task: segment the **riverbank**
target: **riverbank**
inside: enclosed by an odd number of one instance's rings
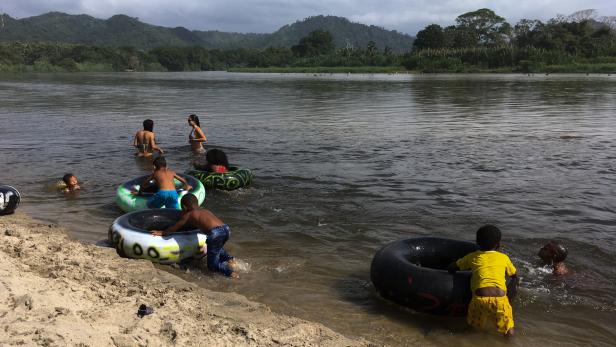
[[[53,225],[42,224],[21,213],[0,217],[0,285],[4,294],[0,302],[0,340],[2,345],[47,346],[172,346],[369,346],[368,342],[349,339],[319,324],[271,312],[267,306],[249,301],[243,296],[231,293],[219,293],[206,290],[155,267],[148,261],[124,259],[117,256],[114,249],[82,243],[71,239],[66,230]],[[153,314],[140,318],[135,314],[141,303],[154,307]]]
[[[253,68],[232,68],[226,71],[231,72],[266,73],[406,73],[412,73],[400,66],[368,66],[350,67],[340,66],[334,67],[320,66],[318,67],[269,67],[261,68],[257,67]]]

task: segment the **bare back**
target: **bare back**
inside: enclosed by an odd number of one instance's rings
[[[152,154],[155,146],[154,141],[154,135],[151,131],[141,130],[136,133],[134,141],[134,145],[138,150],[139,154],[146,155]]]
[[[188,212],[188,219],[189,223],[199,228],[204,232],[206,232],[214,228],[226,224],[217,217],[210,211],[206,209],[197,209],[192,211]]]
[[[175,172],[166,168],[161,168],[153,172],[152,177],[156,182],[159,190],[176,190],[175,184],[174,182],[174,178],[176,174]]]

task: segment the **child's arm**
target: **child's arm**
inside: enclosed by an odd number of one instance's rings
[[[139,190],[137,191],[135,190],[131,191],[131,194],[136,195],[140,193],[140,191],[142,191],[144,187],[146,187],[150,185],[150,182],[153,178],[153,174],[152,174],[148,176],[141,182],[140,181]]]
[[[133,147],[138,147],[137,133],[136,133],[133,139]]]
[[[449,273],[455,273],[455,272],[460,270],[456,262],[454,261],[449,265],[447,269]]]
[[[175,173],[174,174],[174,178],[178,179],[184,186],[185,190],[190,191],[193,187],[189,185],[185,179]]]
[[[186,213],[182,215],[182,217],[174,225],[168,228],[164,231],[154,230],[151,231],[151,234],[155,236],[165,236],[172,233],[176,232],[188,222],[190,213]]]

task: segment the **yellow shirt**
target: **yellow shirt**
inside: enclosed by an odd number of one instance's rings
[[[471,283],[471,290],[474,296],[475,289],[489,287],[497,287],[506,292],[507,290],[505,280],[505,275],[510,276],[516,274],[516,269],[507,255],[496,251],[483,251],[479,250],[469,254],[457,260],[456,264],[460,270],[472,270]]]

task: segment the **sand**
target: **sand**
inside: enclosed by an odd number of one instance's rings
[[[238,294],[208,291],[153,266],[149,261],[119,258],[114,249],[79,242],[70,238],[66,230],[53,225],[40,223],[21,213],[0,217],[0,290],[3,294],[0,298],[0,346],[115,346],[119,347],[142,346],[370,346],[366,341],[349,339],[320,324],[271,312],[267,306],[253,302]],[[154,308],[153,314],[140,318],[136,315],[138,307],[142,302]]]

